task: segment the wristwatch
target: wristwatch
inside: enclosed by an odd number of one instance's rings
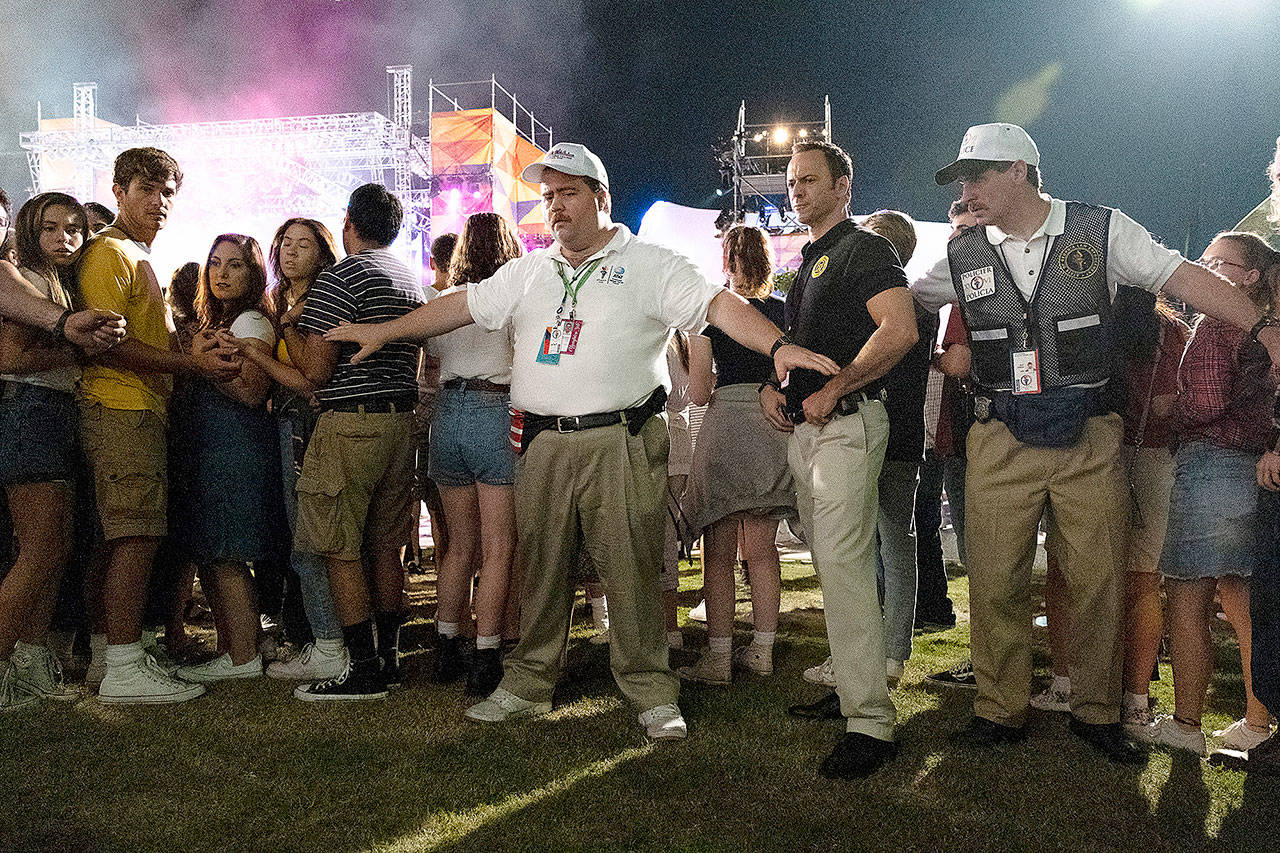
[[[788,345],[793,345],[794,341],[785,333],[778,337],[773,344],[769,353],[771,359],[775,355],[777,350],[783,346]]]
[[[66,341],[65,328],[68,319],[73,312],[71,308],[66,308],[63,312],[55,324],[50,333],[55,341]]]

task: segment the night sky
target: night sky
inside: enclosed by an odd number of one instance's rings
[[[1046,191],[1120,207],[1180,249],[1194,216],[1199,218],[1190,249],[1197,253],[1214,231],[1231,226],[1268,193],[1264,175],[1280,126],[1280,0],[1094,0],[1072,3],[878,2],[626,3],[394,2],[311,0],[296,2],[44,2],[0,0],[5,46],[0,52],[0,184],[22,201],[30,181],[17,133],[34,129],[37,99],[48,117],[70,117],[73,82],[97,81],[99,117],[120,123],[185,121],[386,110],[386,64],[413,64],[417,81],[415,107],[425,113],[427,77],[443,82],[487,78],[492,72],[564,140],[583,141],[602,156],[611,174],[616,218],[634,227],[654,199],[717,207],[713,141],[733,131],[739,101],[747,99],[748,121],[820,120],[823,94],[831,95],[835,139],[855,156],[855,211],[895,206],[925,219],[942,219],[953,191],[933,185],[933,171],[952,159],[967,125],[1007,119],[1025,125],[1040,146]]]

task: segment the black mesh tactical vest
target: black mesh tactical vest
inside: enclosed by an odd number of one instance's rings
[[[1107,238],[1111,209],[1075,202],[1067,202],[1064,232],[1052,240],[1030,301],[1024,300],[999,249],[988,243],[984,227],[969,228],[950,242],[948,248],[950,269],[972,348],[972,374],[977,383],[988,390],[1010,390],[1012,382],[1012,353],[1021,350],[1038,350],[1042,389],[1103,382],[1111,377],[1113,340],[1111,297],[1107,282]],[[1009,258],[1010,263],[1025,263],[1023,256]]]

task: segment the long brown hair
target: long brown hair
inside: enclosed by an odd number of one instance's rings
[[[454,249],[450,263],[448,281],[450,286],[479,282],[491,276],[505,263],[524,254],[523,247],[513,227],[504,217],[492,212],[479,212],[469,216],[465,222]]]
[[[21,265],[40,275],[69,299],[74,289],[75,273],[71,270],[60,270],[42,251],[39,244],[45,212],[51,206],[63,206],[69,208],[78,216],[83,240],[73,268],[78,262],[91,236],[87,222],[87,214],[83,206],[72,196],[59,192],[46,192],[34,196],[21,207],[14,222],[18,258]]]
[[[268,254],[269,268],[273,282],[269,295],[273,310],[276,316],[283,314],[288,307],[285,302],[289,283],[283,273],[280,263],[280,256],[283,240],[288,229],[295,224],[304,226],[312,231],[320,256],[317,274],[335,264],[337,260],[337,252],[335,240],[330,230],[321,221],[303,217],[293,217],[286,220],[275,232]],[[304,292],[298,295],[301,299],[314,281],[314,277]]]
[[[1234,244],[1241,252],[1246,267],[1260,272],[1258,281],[1241,289],[1260,310],[1270,313],[1276,306],[1276,290],[1280,283],[1280,253],[1270,248],[1265,241],[1256,235],[1248,232],[1226,231],[1216,235],[1214,240],[1223,239]]]
[[[764,298],[772,292],[774,267],[772,250],[765,232],[758,227],[738,225],[731,228],[724,234],[722,247],[725,272],[733,272],[735,264],[741,268],[744,280],[739,283],[739,293],[748,298]]]
[[[273,305],[266,294],[267,274],[262,252],[259,243],[251,236],[236,234],[221,234],[213,241],[202,272],[195,300],[195,307],[202,329],[226,328],[244,311],[252,308],[261,312],[270,320],[274,321],[275,314]],[[239,249],[248,273],[248,286],[244,295],[230,304],[221,303],[211,292],[209,263],[218,246],[224,243],[231,243]]]

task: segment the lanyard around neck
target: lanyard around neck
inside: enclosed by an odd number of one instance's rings
[[[578,294],[581,288],[601,264],[604,258],[599,258],[585,266],[582,271],[571,279],[565,273],[561,264],[556,263],[556,270],[561,279],[564,289],[564,294],[557,313],[557,317],[562,313],[566,301],[571,301],[571,318],[575,312],[578,299]]]

